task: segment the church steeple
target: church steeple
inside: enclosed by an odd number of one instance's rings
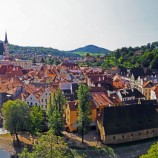
[[[7,34],[7,32],[5,32],[5,41],[4,41],[6,45],[8,43]]]

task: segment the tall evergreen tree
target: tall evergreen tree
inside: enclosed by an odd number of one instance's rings
[[[52,128],[53,129],[55,134],[57,135],[61,135],[61,131],[63,130],[64,124],[64,116],[63,118],[64,110],[64,106],[66,102],[66,101],[61,91],[58,89],[55,93],[51,94],[50,100],[48,104],[48,116],[49,128]]]
[[[45,61],[42,55],[41,63],[45,63]]]
[[[42,109],[41,110],[40,106],[34,106],[30,108],[28,124],[28,128],[29,132],[33,135],[37,133],[37,132],[41,132],[44,128],[45,124],[44,123],[44,118],[43,114],[44,116]]]
[[[36,57],[34,56],[33,60],[33,64],[36,64]]]
[[[82,84],[79,87],[77,97],[78,95],[78,129],[79,131],[82,135],[82,144],[84,141],[84,135],[88,130],[90,122],[90,117],[89,119],[90,113],[90,109],[91,111],[90,104],[90,94],[89,89],[86,85]]]

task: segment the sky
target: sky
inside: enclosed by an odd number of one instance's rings
[[[158,41],[158,0],[0,0],[0,39],[4,40],[5,31],[7,31],[9,43],[24,46],[38,46],[51,47],[63,50],[70,50],[90,44],[92,44],[112,50],[126,46],[126,47],[133,46],[139,46],[144,45],[150,42]]]

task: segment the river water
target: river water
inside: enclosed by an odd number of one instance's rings
[[[1,149],[0,150],[0,158],[10,158],[10,156],[9,152],[5,151]],[[6,134],[7,132],[7,131],[1,128],[0,129],[0,134]]]
[[[0,158],[10,158],[10,156],[9,152],[5,151],[4,152],[1,148],[0,150]]]

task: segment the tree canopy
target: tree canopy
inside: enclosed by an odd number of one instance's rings
[[[64,124],[64,119],[63,115],[64,111],[64,106],[66,102],[66,101],[61,91],[58,89],[55,93],[51,94],[50,100],[48,104],[48,116],[49,128],[53,128],[55,134],[57,135],[61,135],[61,131],[63,130]]]
[[[78,129],[79,131],[82,135],[82,143],[83,141],[84,133],[86,133],[88,129],[90,122],[90,117],[89,119],[90,113],[90,94],[89,89],[86,85],[82,84],[79,87],[77,97],[78,95]]]
[[[5,129],[9,130],[12,133],[10,134],[15,134],[18,141],[18,132],[19,132],[27,128],[27,122],[29,121],[27,121],[29,117],[29,107],[26,102],[19,100],[12,101],[10,100],[6,102],[3,105],[2,109],[2,113],[4,117],[4,125]]]
[[[41,132],[44,128],[45,125],[44,120],[44,113],[40,107],[41,106],[34,106],[30,108],[29,114],[28,125],[28,129],[31,134],[36,134],[37,132]]]
[[[20,155],[19,153],[19,158],[68,158],[72,157],[70,153],[70,151],[63,139],[62,137],[54,135],[54,131],[52,129],[45,134],[38,138],[36,142],[33,146],[33,148],[32,152],[28,152],[27,148],[26,147]]]
[[[107,57],[104,61],[102,65],[102,67],[106,69],[110,68],[114,66],[122,66],[127,68],[138,67],[142,66],[148,68],[154,69],[158,69],[158,61],[157,63],[158,55],[158,42],[152,42],[154,43],[149,43],[146,45],[139,47],[124,47],[120,49],[118,49],[114,51],[110,54]]]
[[[157,143],[153,144],[148,151],[147,154],[140,156],[140,158],[158,158],[158,141]]]

